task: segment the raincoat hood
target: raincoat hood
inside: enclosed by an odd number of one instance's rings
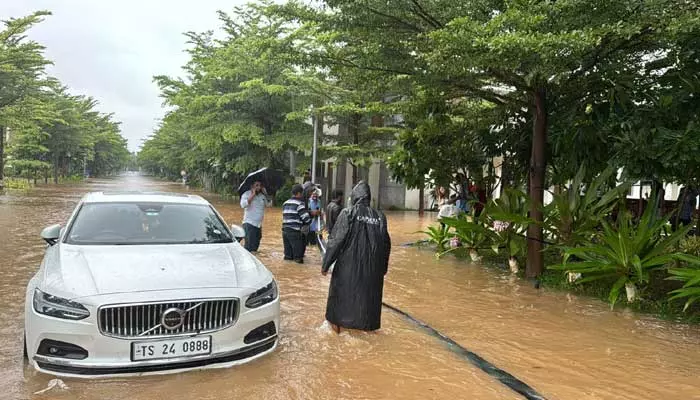
[[[370,188],[368,184],[364,181],[360,181],[352,190],[351,199],[352,205],[361,204],[368,206],[370,205],[371,195]]]

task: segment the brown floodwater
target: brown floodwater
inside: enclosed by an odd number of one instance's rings
[[[22,351],[23,307],[25,285],[40,264],[45,247],[38,234],[44,226],[65,221],[81,196],[88,191],[111,190],[153,190],[184,191],[181,185],[153,181],[142,177],[132,176],[61,186],[41,186],[26,192],[10,192],[0,196],[0,322],[0,399],[335,399],[521,399],[522,397],[448,349],[443,343],[385,308],[379,333],[344,332],[338,337],[323,324],[328,278],[320,275],[320,256],[317,249],[310,249],[304,266],[283,262],[279,211],[272,209],[267,214],[259,257],[278,278],[281,293],[282,317],[280,345],[276,352],[262,359],[230,369],[203,371],[153,377],[98,380],[63,379],[68,390],[53,389],[39,395],[52,378],[23,365]],[[541,289],[502,273],[446,257],[438,262],[431,252],[400,245],[421,238],[416,232],[433,222],[431,216],[420,218],[414,213],[389,213],[389,223],[394,245],[385,290],[385,301],[414,315],[534,388],[547,399],[700,399],[700,333],[697,327],[670,323],[620,309],[613,311],[600,301]],[[203,193],[230,223],[239,223],[242,213],[236,203]]]

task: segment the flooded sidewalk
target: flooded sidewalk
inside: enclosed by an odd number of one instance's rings
[[[282,315],[280,346],[274,354],[239,367],[173,375],[91,381],[64,379],[68,389],[57,387],[37,396],[33,394],[46,388],[52,377],[37,373],[23,364],[21,348],[25,286],[41,261],[45,247],[38,234],[45,225],[64,222],[84,192],[102,190],[150,190],[183,191],[182,185],[157,182],[141,177],[124,177],[112,180],[93,180],[83,184],[39,187],[28,192],[13,192],[0,196],[0,250],[2,261],[0,347],[0,399],[236,399],[519,399],[523,398],[450,350],[444,344],[391,311],[384,309],[381,332],[333,334],[323,322],[329,278],[321,276],[319,250],[310,247],[305,266],[283,261],[279,209],[267,210],[259,259],[277,276],[281,293]],[[547,399],[700,399],[700,381],[696,367],[700,364],[700,333],[698,327],[673,324],[619,310],[611,312],[606,304],[598,301],[534,288],[503,273],[447,258],[437,261],[431,252],[400,245],[421,238],[416,232],[432,222],[429,218],[421,219],[414,213],[389,213],[389,225],[394,245],[385,290],[385,301],[417,317],[536,389]],[[229,223],[240,223],[242,212],[236,203],[205,194]]]

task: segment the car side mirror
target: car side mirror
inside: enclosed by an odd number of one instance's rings
[[[241,242],[245,237],[245,230],[241,227],[235,224],[231,226],[231,231],[238,242]]]
[[[41,233],[41,238],[44,240],[51,246],[55,245],[59,238],[62,230],[60,224],[57,224],[46,227]]]

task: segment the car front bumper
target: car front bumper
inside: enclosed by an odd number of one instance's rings
[[[241,310],[235,325],[213,332],[180,336],[176,338],[188,338],[211,336],[212,349],[211,354],[158,360],[132,361],[132,341],[141,343],[150,341],[149,337],[128,339],[105,336],[100,333],[95,319],[96,309],[91,309],[91,317],[82,321],[68,321],[37,314],[31,307],[27,307],[26,332],[26,340],[29,359],[35,369],[41,372],[58,376],[88,378],[104,378],[114,376],[132,376],[173,373],[191,370],[218,368],[225,368],[245,363],[267,355],[276,349],[278,341],[280,305],[278,297],[274,302],[252,310]],[[84,348],[88,353],[88,357],[79,360],[36,354],[41,342],[45,339],[67,343]],[[246,334],[270,322],[275,322],[275,333],[253,343],[244,343]],[[167,336],[152,339],[153,341],[168,340]]]
[[[42,373],[70,377],[93,378],[102,378],[112,376],[134,376],[182,372],[192,370],[218,368],[226,368],[252,361],[274,351],[277,347],[278,339],[276,335],[257,343],[224,353],[176,359],[133,362],[107,365],[103,363],[93,363],[55,358],[38,355],[34,356],[35,369]]]

